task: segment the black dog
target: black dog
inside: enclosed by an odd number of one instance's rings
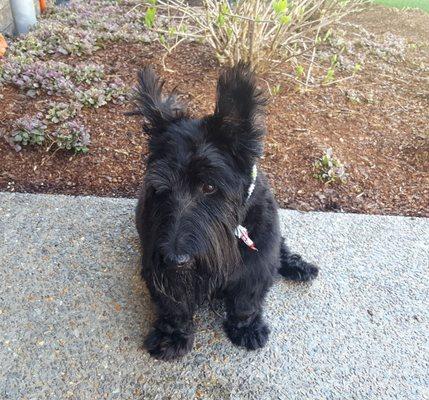
[[[287,249],[280,234],[277,206],[264,175],[256,166],[263,149],[264,125],[262,120],[265,101],[256,86],[255,77],[247,65],[240,63],[220,76],[217,88],[217,101],[214,114],[200,119],[191,119],[179,104],[174,93],[164,98],[161,93],[163,84],[149,67],[139,73],[138,110],[134,113],[144,116],[146,121],[145,130],[149,135],[149,155],[143,188],[136,211],[136,221],[143,250],[142,273],[158,311],[157,321],[145,341],[145,346],[151,355],[160,359],[169,360],[182,356],[191,350],[194,338],[193,314],[197,306],[207,299],[220,296],[225,300],[227,312],[224,330],[234,344],[251,350],[263,347],[268,339],[269,329],[262,316],[264,298],[278,272],[289,279],[307,282],[317,276],[318,269]]]

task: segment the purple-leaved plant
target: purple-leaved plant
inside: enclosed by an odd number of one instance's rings
[[[90,143],[90,135],[84,125],[76,121],[69,121],[59,126],[52,134],[52,139],[56,145],[59,149],[72,150],[76,153],[86,153],[89,151],[88,146]]]
[[[98,108],[110,102],[117,104],[123,103],[127,99],[130,94],[130,89],[125,85],[123,81],[118,78],[113,81],[108,83],[102,82],[100,85],[91,87],[90,89],[77,91],[75,95],[77,101],[84,106]]]
[[[63,62],[50,61],[48,62],[38,61],[31,64],[23,66],[10,76],[9,81],[20,89],[25,90],[27,95],[33,98],[43,90],[50,95],[56,93],[71,93],[75,90],[75,86],[72,81],[70,75],[72,68]]]
[[[52,123],[57,124],[68,120],[75,117],[79,113],[81,109],[81,105],[76,102],[67,103],[61,102],[56,103],[50,103],[49,107],[50,107],[48,111],[46,116],[46,120]]]
[[[23,146],[32,145],[42,145],[45,140],[45,131],[47,127],[41,119],[42,115],[38,114],[34,116],[26,116],[16,120],[10,133],[5,135],[6,140],[16,151],[20,151]]]
[[[94,82],[101,82],[105,75],[104,68],[102,65],[94,64],[82,63],[75,66],[73,70],[73,77],[77,84],[90,84]]]
[[[131,96],[131,92],[130,88],[126,86],[120,78],[116,78],[115,80],[107,84],[105,88],[106,97],[107,101],[111,101],[116,104],[120,104],[122,103]]]

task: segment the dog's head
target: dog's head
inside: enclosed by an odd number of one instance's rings
[[[164,96],[162,92],[163,83],[150,68],[143,69],[139,75],[138,102],[138,113],[144,116],[146,122],[144,127],[149,136],[149,155],[145,180],[145,203],[151,210],[150,233],[154,241],[154,245],[167,264],[172,266],[189,265],[196,260],[204,260],[207,265],[236,262],[238,254],[234,229],[240,224],[252,178],[252,170],[257,160],[262,154],[262,141],[265,131],[261,118],[264,100],[256,86],[254,74],[246,64],[240,64],[223,72],[218,80],[216,106],[213,114],[201,119],[192,119],[178,102],[175,94]]]

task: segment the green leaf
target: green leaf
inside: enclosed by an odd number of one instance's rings
[[[304,72],[304,67],[302,65],[298,65],[295,70],[296,71],[296,75],[299,77],[305,76],[304,75],[305,71]]]
[[[225,16],[223,14],[219,14],[218,18],[217,19],[217,23],[219,27],[223,27],[225,24]]]
[[[290,15],[282,15],[281,17],[280,15],[279,21],[280,19],[280,23],[285,25],[290,23],[291,19],[292,19]]]
[[[220,5],[219,10],[219,14],[217,18],[217,23],[219,27],[223,27],[225,24],[227,15],[229,11],[227,4],[224,3]]]
[[[273,9],[277,15],[281,14],[286,13],[288,5],[288,1],[286,0],[278,0],[272,4]]]
[[[146,12],[144,20],[145,24],[146,27],[151,28],[154,26],[156,11],[156,9],[154,8],[148,8]]]
[[[168,36],[171,38],[172,37],[176,34],[176,29],[174,27],[170,27],[172,28],[169,28],[168,32]]]
[[[220,11],[220,13],[225,15],[228,14],[229,10],[228,5],[226,3],[222,3],[224,4],[221,4]]]

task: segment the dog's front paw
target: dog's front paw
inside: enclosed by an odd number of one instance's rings
[[[187,332],[171,329],[161,329],[158,327],[154,327],[147,336],[144,343],[145,347],[151,356],[160,360],[169,361],[182,357],[192,349],[194,338],[193,332]]]
[[[258,315],[249,325],[241,326],[233,321],[227,320],[224,323],[224,329],[231,342],[236,345],[247,349],[248,350],[255,350],[264,347],[268,340],[270,330],[266,323]]]

